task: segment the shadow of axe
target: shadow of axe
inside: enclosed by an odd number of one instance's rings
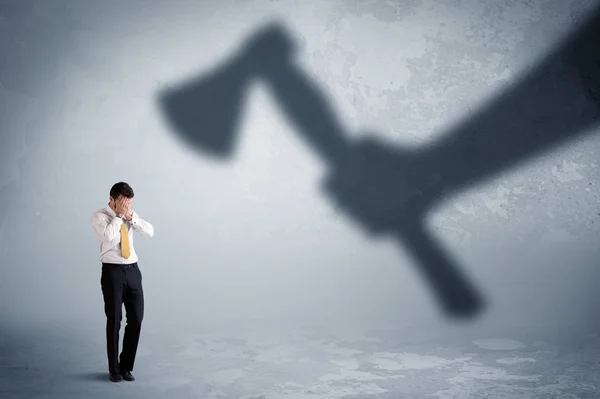
[[[559,46],[558,50],[506,93],[496,98],[475,117],[456,127],[443,139],[426,148],[408,151],[386,145],[370,138],[352,141],[348,139],[325,98],[307,76],[293,62],[294,46],[285,29],[277,24],[268,25],[251,37],[241,51],[211,73],[160,93],[160,104],[166,118],[181,138],[208,155],[221,158],[233,153],[242,102],[249,84],[253,79],[260,79],[268,85],[285,113],[302,137],[330,168],[330,174],[324,185],[326,192],[351,216],[373,233],[394,235],[405,247],[421,266],[420,270],[428,282],[446,314],[456,317],[472,317],[484,308],[484,301],[481,295],[459,270],[450,256],[432,237],[423,222],[425,215],[441,199],[517,164],[540,150],[581,133],[595,118],[597,113],[590,111],[589,102],[581,103],[581,81],[573,94],[557,101],[551,100],[540,109],[542,113],[520,114],[514,110],[529,101],[537,101],[540,94],[556,87],[556,75],[548,74],[573,61],[579,77],[588,76],[586,85],[588,98],[594,100],[593,88],[597,83],[597,67],[589,53],[598,48],[598,13],[589,24]],[[555,116],[572,118],[572,114],[564,113],[567,101],[583,104],[583,115],[575,126],[563,124],[558,128],[541,123],[549,132],[540,136],[539,129],[528,129],[532,125],[538,125],[548,111]]]

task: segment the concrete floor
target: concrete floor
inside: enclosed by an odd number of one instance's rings
[[[558,334],[551,339],[539,340],[534,336],[490,336],[468,337],[460,333],[437,337],[408,329],[395,329],[372,331],[337,331],[313,326],[295,330],[250,328],[232,333],[187,333],[144,331],[134,374],[136,382],[111,383],[107,377],[102,336],[98,334],[84,339],[80,333],[56,331],[36,336],[21,336],[19,343],[4,340],[1,345],[3,362],[0,377],[0,396],[4,399],[37,398],[41,399],[60,398],[224,398],[252,399],[367,398],[597,398],[600,379],[600,366],[597,358],[600,348],[600,339],[597,334],[579,336]]]

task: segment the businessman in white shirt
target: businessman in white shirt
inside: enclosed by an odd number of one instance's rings
[[[131,201],[134,196],[134,190],[126,182],[117,182],[110,190],[108,206],[93,213],[92,219],[93,227],[98,240],[102,265],[101,283],[107,320],[106,332],[109,379],[114,382],[124,380],[131,381],[136,380],[131,373],[133,368],[140,335],[144,309],[144,299],[141,274],[138,264],[138,258],[133,245],[133,231],[143,236],[152,237],[154,233],[154,227],[131,209]],[[122,317],[122,307],[124,303],[127,323],[124,332],[122,352],[119,357],[119,335]]]

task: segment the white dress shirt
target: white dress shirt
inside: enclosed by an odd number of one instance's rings
[[[95,233],[99,243],[100,251],[100,259],[102,263],[129,264],[137,262],[138,258],[134,248],[133,239],[133,231],[138,232],[141,236],[152,237],[154,233],[153,225],[141,218],[136,212],[132,210],[132,220],[128,221],[120,217],[108,206],[106,207],[93,213],[92,222]],[[130,252],[129,258],[124,258],[121,253],[120,234],[121,224],[125,224],[128,232]]]

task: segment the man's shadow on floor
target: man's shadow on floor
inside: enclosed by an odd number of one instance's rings
[[[462,317],[474,316],[484,308],[484,298],[459,270],[449,255],[437,244],[423,223],[428,213],[445,198],[519,166],[535,157],[583,134],[598,121],[600,98],[600,13],[598,8],[582,27],[560,43],[547,57],[505,92],[481,107],[477,113],[449,130],[441,139],[428,146],[413,151],[395,147],[373,138],[352,141],[338,122],[329,103],[293,60],[295,48],[292,38],[281,25],[271,24],[256,32],[240,51],[212,72],[163,91],[159,95],[160,107],[176,134],[203,155],[218,158],[230,157],[234,150],[242,108],[249,83],[258,79],[267,84],[286,115],[304,139],[330,168],[329,178],[323,185],[324,192],[342,209],[371,233],[393,235],[411,253],[447,314]]]
[[[108,372],[80,372],[82,373],[77,373],[72,376],[76,379],[78,379],[84,381],[100,381],[104,382],[108,381]]]

